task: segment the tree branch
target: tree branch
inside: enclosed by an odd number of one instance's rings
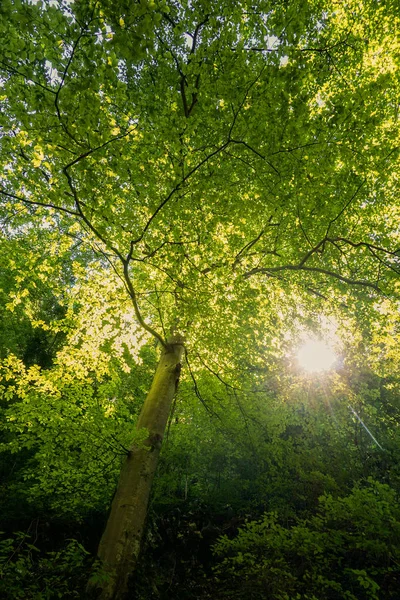
[[[56,91],[48,87],[29,77],[22,72],[13,67],[8,65],[3,61],[5,60],[0,60],[0,65],[3,65],[3,68],[10,74],[15,75],[19,75],[19,76],[24,78],[26,81],[30,81],[44,90],[55,95]]]
[[[213,157],[224,150],[228,146],[230,142],[228,141],[208,155],[187,173],[180,181],[171,191],[166,198],[162,201],[148,220],[144,227],[140,236],[131,242],[131,248],[142,240],[146,232],[149,228],[151,224],[158,214],[169,201],[172,197],[187,181],[190,177],[194,174],[206,163]]]
[[[74,200],[78,215],[83,221],[89,229],[106,247],[110,248],[119,259],[124,263],[124,258],[117,248],[110,243],[100,232],[92,223],[89,218],[87,218],[82,208],[82,204],[79,198],[71,177],[68,171],[68,165],[63,168],[63,172],[66,178]]]
[[[163,348],[166,348],[167,344],[160,334],[145,322],[142,316],[138,305],[136,292],[133,286],[129,273],[129,260],[122,259],[124,271],[124,277],[126,285],[126,288],[132,300],[133,305],[136,318],[142,327],[149,333],[159,341]]]
[[[195,377],[188,359],[188,353],[185,347],[185,360],[188,367],[189,373],[191,378],[193,382],[195,393],[197,397],[203,405],[208,413],[213,416],[216,416],[221,421],[221,417],[211,409],[210,408],[205,401],[201,394]]]
[[[352,279],[327,269],[316,267],[309,267],[302,264],[296,265],[284,265],[277,267],[263,268],[265,267],[256,267],[243,275],[246,279],[255,274],[263,273],[268,275],[272,273],[283,271],[300,271],[313,272],[323,274],[341,281],[350,285],[356,285],[370,288],[381,294],[382,290],[377,285],[367,281]]]
[[[343,207],[335,217],[329,222],[326,233],[325,235],[328,236],[331,226],[340,218],[350,205],[353,201],[367,180],[365,178],[359,185],[352,196],[351,197],[345,204]]]
[[[102,144],[96,147],[91,149],[77,157],[65,166],[63,170],[68,169],[95,152],[102,149],[111,143],[124,138],[137,129],[137,125],[134,127],[128,130],[123,133],[111,138]]]
[[[7,192],[2,188],[0,188],[0,193],[6,196],[17,200],[29,205],[37,206],[41,206],[46,208],[50,208],[55,210],[61,212],[74,216],[80,216],[79,213],[50,203],[45,203],[38,201],[29,200],[23,197],[12,194]]]
[[[258,156],[272,169],[277,173],[277,175],[281,176],[281,174],[271,162],[267,160],[268,159],[257,150],[255,149],[246,142],[241,140],[237,140],[231,139],[230,141],[235,144],[239,145],[243,145],[252,152]]]

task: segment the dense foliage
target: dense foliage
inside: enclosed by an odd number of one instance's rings
[[[169,419],[151,501],[144,548],[132,595],[135,600],[235,598],[394,600],[400,586],[399,221],[399,15],[395,0],[309,0],[93,1],[2,0],[0,8],[0,259],[0,478],[0,596],[11,599],[83,598],[89,572],[100,581],[107,576],[93,559],[123,460],[133,442],[140,446],[147,435],[134,426],[151,383],[161,346],[172,331],[186,337],[180,384]],[[329,339],[341,357],[331,373],[306,375],[296,362],[296,348],[308,337]]]
[[[278,523],[277,515],[269,513],[259,522],[251,522],[241,529],[235,539],[230,540],[225,536],[220,539],[215,548],[217,555],[226,557],[217,568],[217,573],[229,574],[233,581],[233,591],[230,596],[243,595],[254,598],[346,598],[359,600],[363,598],[394,598],[398,595],[399,577],[398,563],[399,559],[400,515],[395,493],[387,486],[375,483],[371,480],[367,488],[356,488],[347,497],[334,499],[331,495],[322,495],[315,515],[306,520],[298,520],[293,525],[284,527]]]

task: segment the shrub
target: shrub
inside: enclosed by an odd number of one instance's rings
[[[389,486],[370,480],[365,487],[355,487],[350,495],[339,499],[329,495],[320,496],[318,512],[308,519],[298,520],[291,525],[280,524],[277,513],[268,513],[260,520],[247,523],[231,541],[224,535],[213,548],[220,561],[215,573],[226,588],[233,581],[234,597],[244,596],[248,599],[267,598],[271,600],[340,600],[386,600],[397,597],[400,583],[400,508],[394,491]]]

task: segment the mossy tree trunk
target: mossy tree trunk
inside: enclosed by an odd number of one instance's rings
[[[147,428],[148,436],[143,447],[132,446],[122,468],[116,492],[113,500],[109,517],[99,545],[98,554],[108,575],[108,581],[102,585],[100,590],[97,584],[88,583],[89,594],[102,600],[121,600],[126,598],[129,580],[135,569],[140,550],[147,512],[149,497],[169,414],[178,383],[183,345],[181,339],[173,338],[168,341],[162,353],[149,394],[146,399],[137,423],[137,429]]]

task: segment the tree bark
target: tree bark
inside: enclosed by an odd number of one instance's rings
[[[136,426],[138,430],[145,428],[149,431],[143,447],[132,446],[122,468],[108,520],[98,548],[98,555],[107,574],[107,581],[100,585],[88,582],[88,594],[102,600],[122,600],[126,597],[129,579],[134,572],[139,555],[152,483],[157,466],[160,450],[172,402],[177,388],[181,366],[180,362],[184,345],[180,338],[170,338],[163,350],[150,391],[143,406]]]

